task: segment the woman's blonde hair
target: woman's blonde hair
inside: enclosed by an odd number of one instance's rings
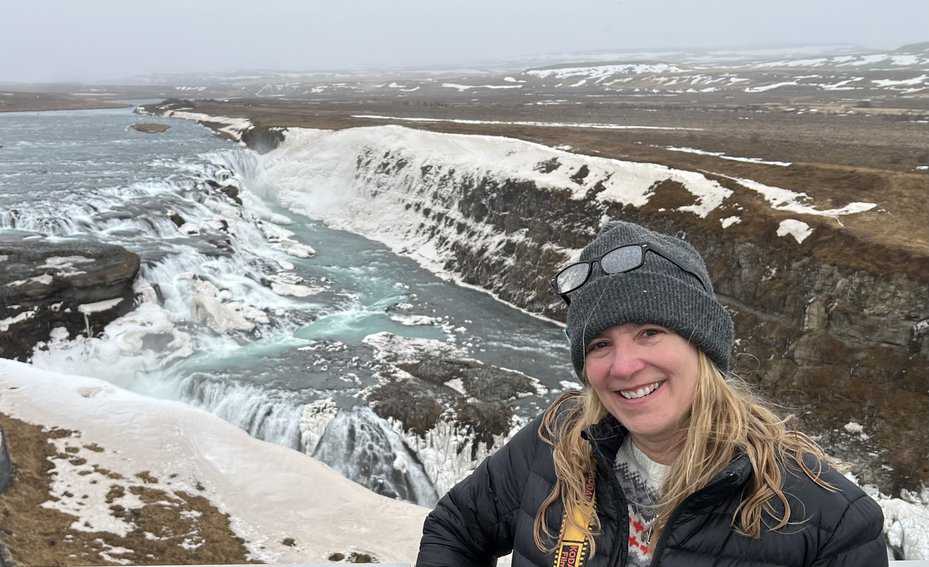
[[[671,465],[663,485],[651,541],[653,546],[666,526],[671,512],[689,495],[705,487],[741,452],[750,460],[753,472],[732,520],[733,527],[741,533],[757,539],[763,526],[774,531],[787,525],[791,514],[791,505],[783,490],[783,466],[796,467],[825,489],[835,489],[821,479],[822,465],[830,461],[819,446],[803,433],[787,429],[785,422],[756,397],[745,383],[734,376],[726,377],[701,351],[693,405],[682,425],[682,440],[680,453]],[[552,552],[557,536],[551,533],[544,519],[548,508],[560,498],[566,511],[565,519],[573,524],[574,511],[584,500],[585,475],[595,473],[590,444],[582,436],[582,432],[608,414],[593,389],[587,386],[580,392],[566,393],[547,410],[539,430],[540,439],[552,445],[557,481],[535,517],[533,535],[536,546],[544,552]],[[599,519],[595,513],[590,526],[580,526],[591,546],[591,556],[595,551],[595,536],[600,533]],[[811,455],[818,464],[811,468],[804,460],[804,455]]]

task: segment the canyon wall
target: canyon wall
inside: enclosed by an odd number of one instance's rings
[[[684,237],[704,253],[720,298],[733,315],[737,325],[736,371],[810,431],[840,457],[857,462],[890,463],[862,469],[863,479],[890,489],[917,487],[929,478],[929,276],[929,256],[883,246],[844,229],[841,219],[850,214],[880,215],[863,202],[827,210],[816,209],[806,197],[748,181],[645,164],[578,155],[511,139],[430,133],[395,127],[376,127],[333,132],[291,129],[283,140],[253,132],[252,139],[278,146],[263,156],[260,183],[275,185],[281,202],[334,225],[379,240],[436,271],[487,290],[503,300],[535,313],[563,321],[565,308],[549,288],[548,279],[587,242],[607,219],[624,219]]]

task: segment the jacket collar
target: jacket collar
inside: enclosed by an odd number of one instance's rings
[[[582,436],[591,444],[594,460],[600,473],[605,475],[612,471],[617,452],[628,434],[628,430],[611,415],[607,414],[603,419],[587,428],[582,432]]]
[[[582,435],[591,444],[596,462],[601,473],[612,470],[617,452],[628,434],[628,430],[611,414],[607,414],[602,420],[584,430]],[[739,451],[726,467],[721,471],[702,489],[693,496],[697,502],[718,497],[722,493],[740,488],[753,475],[753,469],[750,460],[746,454]]]

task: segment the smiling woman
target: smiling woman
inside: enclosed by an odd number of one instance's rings
[[[677,334],[663,327],[650,325],[625,324],[606,329],[588,345],[585,370],[588,383],[606,410],[626,428],[633,443],[654,461],[667,465],[672,463],[686,432],[680,428],[694,401],[699,365],[699,354],[695,347]]]
[[[728,370],[734,334],[731,318],[717,299],[703,259],[689,243],[627,222],[608,223],[581,254],[580,261],[562,269],[552,283],[568,305],[567,330],[574,368],[584,383],[583,391],[566,394],[445,496],[426,520],[417,566],[492,565],[497,557],[513,551],[513,565],[731,566],[887,566],[881,509],[863,491],[835,470],[822,450],[807,435],[791,430]]]

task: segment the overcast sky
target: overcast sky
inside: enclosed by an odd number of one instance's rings
[[[792,45],[849,43],[872,48],[886,48],[929,39],[929,0],[780,0],[772,3],[735,0],[332,0],[323,3],[313,0],[161,0],[144,2],[121,0],[33,0],[5,2],[0,12],[0,81],[110,80],[149,73],[247,70],[252,69],[305,70],[360,69],[430,66],[456,66],[542,54],[609,49]]]

